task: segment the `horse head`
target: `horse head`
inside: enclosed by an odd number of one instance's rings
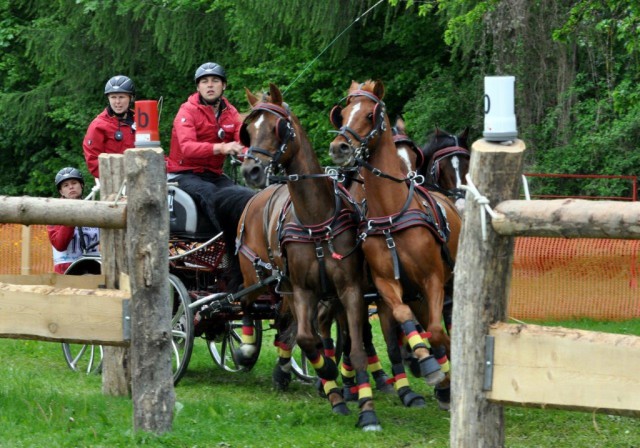
[[[460,187],[466,183],[465,176],[469,171],[470,154],[468,140],[469,128],[467,127],[460,134],[456,135],[442,129],[438,128],[433,132],[422,150],[426,163],[418,172],[424,176],[428,183],[440,189],[444,190],[457,199],[456,204],[460,209],[459,200],[464,198],[464,192]]]
[[[368,158],[368,147],[376,142],[388,127],[388,118],[386,114],[386,108],[383,99],[385,91],[383,83],[378,80],[374,81],[369,80],[361,84],[353,81],[345,98],[332,108],[330,115],[331,122],[336,129],[337,137],[331,142],[329,151],[331,158],[336,165],[344,166],[352,164],[357,158]],[[344,100],[344,106],[340,105]]]
[[[283,101],[281,93],[277,86],[271,83],[269,94],[263,95],[261,99],[245,88],[246,96],[252,110],[244,120],[240,132],[241,143],[249,148],[245,156],[241,171],[247,185],[256,188],[263,188],[268,184],[269,176],[278,171],[281,167],[286,165],[291,156],[291,144],[296,138],[294,118]]]

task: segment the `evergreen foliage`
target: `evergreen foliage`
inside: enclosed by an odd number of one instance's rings
[[[382,79],[388,92],[385,100],[391,119],[403,114],[410,134],[420,145],[436,126],[455,132],[471,125],[473,139],[480,137],[483,129],[482,100],[484,75],[508,74],[516,76],[516,110],[520,135],[528,144],[527,170],[534,172],[637,175],[640,128],[640,47],[640,7],[635,0],[602,1],[444,0],[421,2],[410,0],[337,0],[310,2],[300,0],[65,0],[0,0],[0,189],[2,195],[54,196],[52,177],[63,166],[74,165],[86,172],[81,145],[87,125],[107,105],[102,90],[108,77],[124,73],[136,82],[138,99],[162,99],[160,130],[162,145],[168,152],[172,121],[180,104],[194,91],[193,74],[196,67],[207,60],[225,65],[229,78],[227,95],[240,111],[247,111],[244,87],[256,92],[275,82],[285,93],[285,98],[304,125],[323,163],[329,163],[326,148],[332,137],[327,113],[344,95],[351,80]],[[585,182],[570,186],[552,183],[541,187],[558,194],[631,195],[629,182]]]

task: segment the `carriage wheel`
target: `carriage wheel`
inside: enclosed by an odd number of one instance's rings
[[[172,302],[172,317],[171,321],[172,339],[172,365],[174,384],[176,386],[185,373],[191,357],[194,343],[194,329],[193,312],[189,306],[191,302],[189,295],[182,281],[175,275],[169,273],[170,295]]]
[[[241,346],[242,320],[224,321],[224,330],[218,333],[214,339],[207,339],[207,344],[210,353],[215,363],[221,368],[227,371],[232,372],[250,371],[257,361],[261,350],[262,340],[262,320],[254,320],[254,325],[256,341],[256,351],[246,364],[241,365],[236,361],[235,352]]]
[[[292,357],[291,359],[293,372],[299,379],[305,382],[314,382],[317,378],[313,367],[299,347],[295,346],[292,351]],[[331,328],[331,332],[335,345],[336,363],[339,363],[343,352],[343,338],[339,323],[334,321]]]
[[[103,350],[102,346],[98,345],[74,344],[62,343],[62,348],[64,357],[67,364],[71,370],[82,372],[89,374],[100,374],[102,368]]]
[[[89,374],[101,374],[103,355],[103,347],[99,345],[77,344],[62,343],[62,349],[65,360],[71,370],[82,372]],[[74,261],[65,271],[65,275],[83,275],[88,274],[99,275],[101,272],[101,260],[99,257],[87,256]]]

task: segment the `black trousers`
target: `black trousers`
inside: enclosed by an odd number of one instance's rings
[[[237,287],[241,285],[242,279],[240,272],[238,259],[235,248],[235,240],[239,221],[242,213],[248,201],[255,193],[252,189],[235,184],[229,177],[209,172],[203,173],[193,173],[179,174],[176,178],[179,187],[191,196],[215,227],[222,230],[228,255],[231,263],[230,270],[232,274],[229,287],[231,292],[236,292]]]

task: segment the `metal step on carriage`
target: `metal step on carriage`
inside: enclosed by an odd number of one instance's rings
[[[231,296],[226,289],[226,281],[229,277],[229,264],[222,235],[199,210],[192,198],[177,186],[169,184],[168,193],[170,233],[169,252],[169,293],[172,305],[172,361],[174,384],[178,383],[186,372],[194,347],[196,338],[203,338],[215,365],[228,372],[241,372],[251,370],[257,361],[262,344],[263,333],[271,328],[270,324],[276,317],[281,300],[276,291],[276,279],[267,287],[268,291],[261,295],[249,312],[254,323],[257,350],[248,363],[239,364],[235,356],[235,351],[241,343],[243,313],[239,300],[248,290],[242,290]],[[102,346],[62,343],[64,359],[72,370],[100,374],[103,354]],[[83,257],[72,264],[65,273],[70,275],[101,274],[101,257]],[[294,350],[292,361],[293,371],[300,380],[311,382],[315,379],[312,368],[300,350]],[[333,332],[338,346],[342,344],[336,323]]]

